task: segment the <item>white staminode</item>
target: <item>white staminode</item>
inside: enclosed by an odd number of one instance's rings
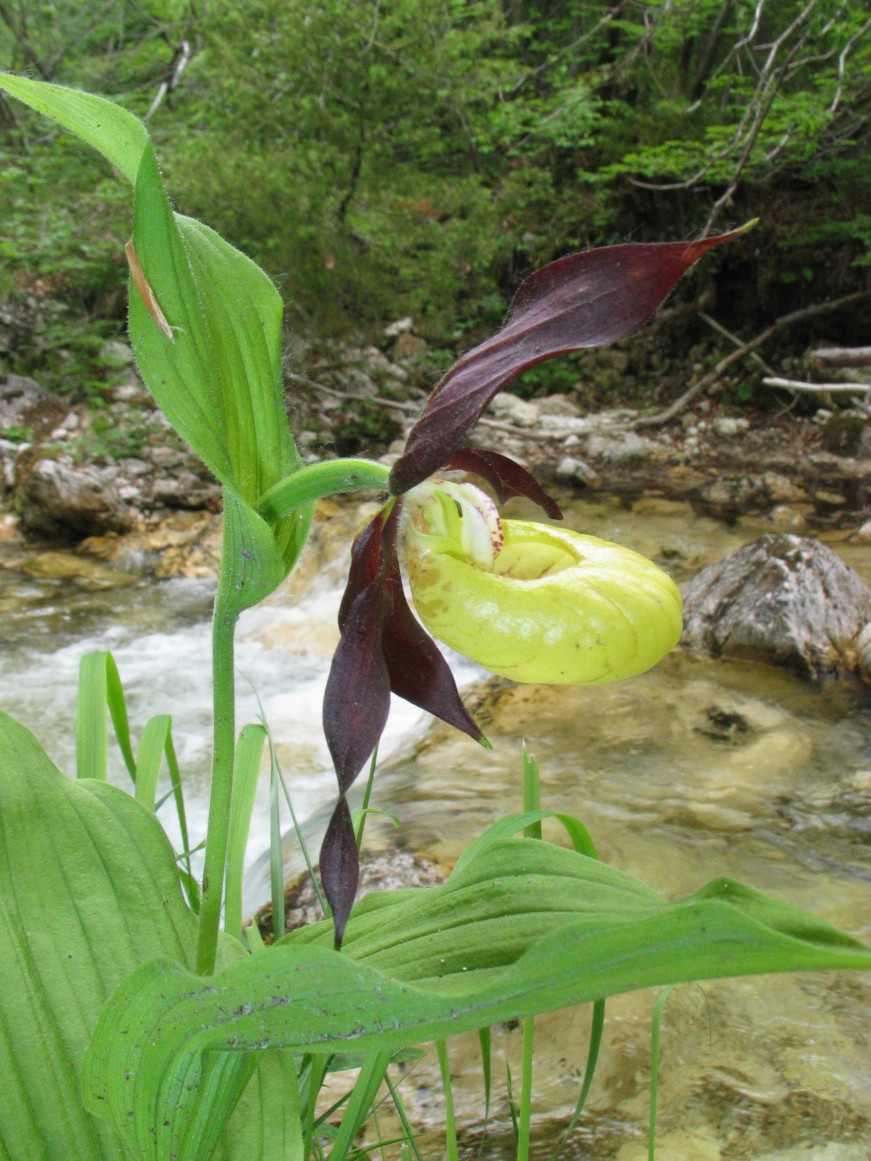
[[[473,484],[434,479],[426,481],[406,494],[405,501],[410,519],[409,535],[435,538],[453,545],[456,552],[469,562],[482,569],[491,572],[504,541],[503,527],[495,504],[487,494]],[[442,544],[441,551],[445,550],[448,545]]]

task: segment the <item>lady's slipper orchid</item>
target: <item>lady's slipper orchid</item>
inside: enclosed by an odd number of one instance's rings
[[[679,640],[682,627],[680,591],[670,578],[643,556],[613,543],[567,530],[521,521],[500,521],[490,498],[472,485],[452,485],[431,481],[409,492],[407,532],[409,579],[417,613],[432,635],[494,673],[523,683],[588,684],[611,682],[639,674],[654,666]]]
[[[464,707],[447,664],[404,600],[396,542],[403,522],[408,532],[411,584],[420,617],[436,636],[498,673],[526,682],[598,683],[644,672],[675,644],[680,634],[680,596],[670,579],[639,555],[589,536],[523,522],[501,521],[489,497],[473,486],[428,480],[436,471],[453,469],[483,476],[501,500],[521,495],[534,500],[553,518],[561,518],[559,509],[524,468],[493,451],[460,447],[495,394],[525,370],[552,356],[618,341],[643,326],[685,271],[705,252],[743,233],[743,229],[691,243],[630,244],[601,248],[559,259],[530,276],[519,288],[502,329],[459,360],[435,388],[390,475],[392,498],[355,540],[349,578],[339,617],[341,635],[324,696],[324,726],[341,793],[321,849],[321,870],[339,947],[357,887],[358,853],[346,793],[374,749],[386,723],[392,691],[483,742],[483,735]]]

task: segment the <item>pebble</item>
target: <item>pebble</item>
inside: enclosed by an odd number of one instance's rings
[[[535,404],[504,392],[499,392],[491,402],[491,410],[499,419],[521,427],[534,427],[538,425],[540,416],[538,408]]]
[[[591,482],[598,479],[598,473],[583,461],[575,457],[567,456],[561,459],[555,470],[557,478],[568,480],[574,479],[583,482]]]
[[[745,418],[727,417],[722,416],[715,418],[712,422],[712,426],[716,435],[723,437],[734,437],[749,429],[749,423]]]

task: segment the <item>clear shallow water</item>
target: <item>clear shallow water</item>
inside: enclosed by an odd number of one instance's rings
[[[400,827],[376,817],[369,824],[370,839],[453,858],[491,821],[520,804],[520,740],[525,737],[541,765],[544,806],[581,816],[605,858],[670,897],[679,897],[724,873],[823,916],[871,943],[871,706],[867,693],[853,687],[815,687],[779,670],[690,658],[677,652],[650,674],[615,686],[586,689],[486,688],[477,699],[492,753],[437,725],[418,748],[425,717],[398,702],[384,743],[374,806],[396,813]],[[871,1156],[871,983],[867,978],[806,976],[717,983],[679,989],[668,1003],[663,1041],[659,1161],[860,1161]],[[209,747],[209,583],[176,581],[97,591],[8,571],[0,574],[5,631],[0,650],[0,706],[31,728],[63,771],[72,771],[75,682],[82,653],[111,648],[123,677],[134,727],[153,713],[171,712],[196,835],[204,829]],[[281,596],[243,618],[238,643],[239,725],[265,713],[300,816],[316,847],[336,791],[320,727],[321,693],[336,636],[335,620],[347,545],[343,549],[322,555],[298,605]],[[613,1000],[600,1069],[583,1126],[565,1155],[592,1161],[640,1161],[648,1095],[651,994],[646,992]],[[695,516],[687,506],[644,501],[630,509],[606,501],[570,506],[569,524],[647,551],[682,579],[769,528],[763,520],[746,520],[730,527]],[[580,1012],[542,1018],[537,1038],[536,1155],[549,1156],[553,1114],[567,1115],[576,1098],[589,1014]],[[475,1124],[481,1113],[481,1075],[473,1038],[451,1047],[460,1123]],[[424,1156],[435,1159],[443,1104],[434,1067],[425,1066],[407,1098],[418,1122],[435,1130]],[[267,840],[267,781],[263,777],[254,820],[246,910],[253,910],[267,895],[262,856]],[[511,1157],[506,1100],[496,1092],[493,1104],[497,1132],[482,1157]],[[835,543],[851,565],[871,580],[871,550]],[[497,1052],[518,1066],[519,1035],[502,1029],[495,1036]],[[480,681],[483,675],[467,666],[462,681]],[[126,776],[117,760],[112,774],[122,785]]]
[[[207,817],[211,737],[210,613],[215,591],[212,581],[175,579],[93,592],[73,580],[38,579],[8,568],[0,573],[0,612],[6,625],[0,649],[0,708],[30,728],[61,771],[73,775],[75,768],[75,701],[80,659],[89,652],[111,650],[123,682],[134,743],[147,719],[158,712],[172,714],[174,743],[184,783],[189,827],[193,846],[204,837]],[[335,777],[320,725],[323,689],[338,635],[336,621],[348,553],[340,552],[325,564],[319,583],[305,587],[295,604],[286,591],[241,616],[236,645],[238,727],[263,718],[270,728],[277,758],[290,786],[294,808],[315,850],[336,794]],[[428,716],[396,698],[380,750],[385,761],[408,736],[419,736]],[[269,788],[264,769],[255,803],[248,856],[249,867],[260,862],[269,842]],[[268,881],[254,873],[246,904],[252,912],[268,895]],[[129,778],[110,735],[110,778],[127,789]],[[171,802],[160,812],[171,838],[178,839]],[[479,671],[460,659],[460,681]]]

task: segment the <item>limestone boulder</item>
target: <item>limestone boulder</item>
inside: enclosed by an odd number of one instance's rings
[[[699,572],[683,589],[685,626],[682,643],[691,649],[717,656],[746,659],[786,667],[812,679],[864,670],[865,630],[871,619],[871,591],[861,578],[827,547],[817,541],[789,533],[764,535]]]
[[[114,484],[97,468],[78,465],[64,459],[42,458],[35,461],[19,485],[17,493],[23,528],[36,535],[64,541],[75,541],[87,536],[129,531],[135,524],[134,514],[122,501]]]

